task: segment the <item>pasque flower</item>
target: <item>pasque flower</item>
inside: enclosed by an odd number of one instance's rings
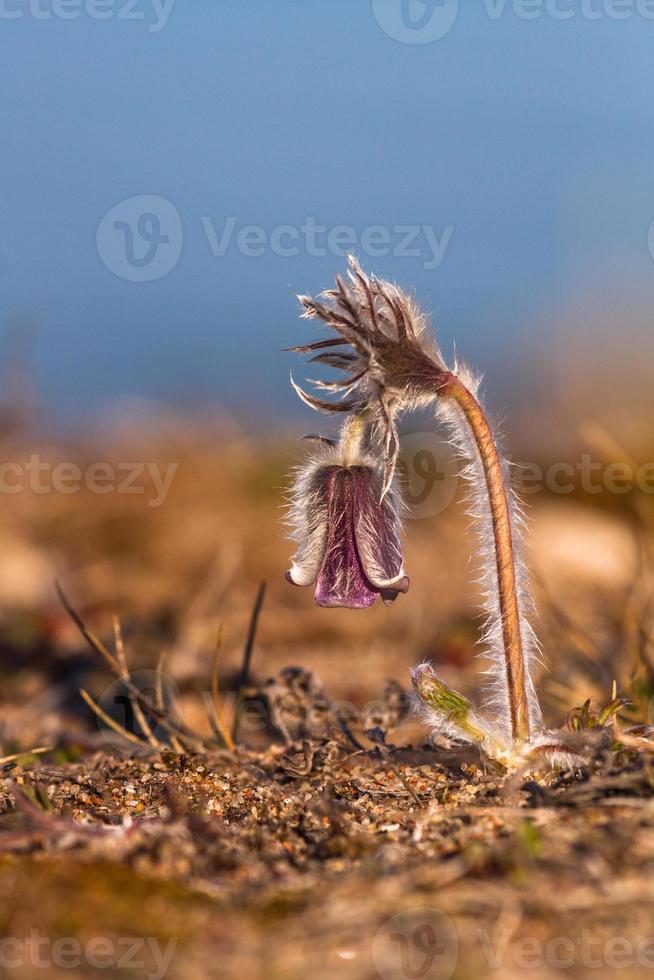
[[[383,479],[379,465],[363,453],[352,451],[354,442],[360,445],[360,432],[354,439],[352,430],[365,427],[361,420],[354,419],[346,426],[338,447],[324,441],[320,456],[310,459],[298,472],[291,495],[291,523],[299,546],[286,577],[290,583],[300,586],[315,585],[315,599],[318,606],[333,607],[366,608],[374,603],[379,594],[386,604],[408,589],[409,581],[404,572],[400,541],[399,503],[394,488],[382,498]]]
[[[338,445],[324,450],[324,457],[309,463],[301,472],[293,493],[296,537],[301,544],[288,578],[297,584],[316,583],[316,601],[323,605],[370,606],[378,593],[388,599],[406,588],[399,548],[394,473],[399,449],[397,422],[402,413],[431,406],[449,431],[450,441],[465,464],[461,472],[470,489],[471,512],[477,527],[486,624],[483,639],[484,651],[490,660],[491,685],[484,716],[488,735],[483,735],[479,717],[471,729],[471,709],[462,698],[420,668],[414,678],[420,702],[427,704],[433,724],[454,728],[468,738],[473,728],[487,745],[499,741],[509,746],[535,747],[543,730],[541,715],[530,672],[539,648],[530,623],[532,608],[527,578],[521,558],[521,516],[510,484],[509,469],[479,397],[480,379],[461,364],[448,367],[427,326],[426,318],[411,296],[393,284],[365,274],[355,259],[350,257],[348,276],[317,297],[299,296],[304,317],[322,322],[331,335],[292,349],[311,356],[311,361],[334,369],[341,375],[332,381],[312,381],[319,391],[332,394],[330,399],[307,393],[292,381],[297,394],[313,409],[346,417]]]

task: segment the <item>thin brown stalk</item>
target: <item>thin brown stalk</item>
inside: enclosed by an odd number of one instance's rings
[[[155,703],[158,711],[162,716],[165,711],[165,705],[163,693],[163,667],[166,655],[163,650],[158,658],[155,682]],[[174,732],[169,731],[168,735],[173,750],[181,754],[183,751],[183,747],[177,738]]]
[[[143,734],[152,748],[159,750],[163,747],[155,736],[141,708],[139,699],[130,693],[130,702],[134,712],[134,716]],[[113,621],[116,654],[117,659],[123,673],[123,679],[130,680],[130,675],[126,660],[121,624],[118,616],[114,614]]]
[[[515,565],[515,559],[508,494],[503,474],[501,460],[489,422],[479,402],[459,378],[452,374],[439,387],[439,394],[453,399],[464,414],[476,443],[485,477],[494,536],[499,600],[512,736],[515,741],[527,741],[530,734],[528,702],[526,688],[526,675],[522,644]]]
[[[218,670],[220,654],[222,643],[222,623],[220,623],[213,658],[211,680],[211,697],[209,717],[215,735],[222,739],[226,747],[230,750],[234,750],[235,744],[228,726],[223,716],[223,707],[220,699]]]
[[[262,582],[259,586],[251,615],[248,632],[244,648],[242,665],[238,683],[234,717],[231,733],[232,738],[235,742],[238,731],[239,721],[239,708],[242,698],[242,693],[248,682],[250,666],[259,618],[266,591],[266,583]]]

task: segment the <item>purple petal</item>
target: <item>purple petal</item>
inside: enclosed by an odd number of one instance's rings
[[[361,474],[370,474],[369,470],[359,467],[351,469],[335,468],[327,476],[327,545],[324,561],[318,577],[316,589],[316,602],[319,606],[332,607],[367,608],[373,604],[378,593],[366,579],[358,552],[354,528],[355,514],[355,500],[362,495],[356,484],[366,480]]]
[[[302,501],[296,521],[304,535],[286,578],[292,584],[306,586],[316,581],[316,604],[327,607],[367,608],[372,605],[379,594],[386,603],[393,601],[399,593],[408,590],[408,578],[404,575],[399,538],[399,521],[390,493],[380,502],[382,479],[380,474],[368,466],[353,466],[349,468],[336,465],[327,465],[309,471],[300,477],[298,498]]]
[[[404,574],[403,559],[399,535],[400,523],[390,493],[380,502],[381,487],[371,471],[360,468],[366,476],[356,480],[354,510],[356,515],[355,534],[359,557],[365,574],[371,586],[380,593],[384,602],[392,602],[400,592],[405,593],[409,587],[409,578]]]

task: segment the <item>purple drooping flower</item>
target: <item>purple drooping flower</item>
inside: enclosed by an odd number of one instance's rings
[[[318,606],[331,607],[367,608],[374,603],[379,594],[386,604],[408,589],[409,581],[404,572],[399,536],[400,524],[392,492],[381,498],[383,479],[378,469],[369,464],[344,465],[327,461],[314,463],[299,476],[294,491],[293,521],[300,546],[286,575],[288,581],[299,586],[316,585],[315,598]]]

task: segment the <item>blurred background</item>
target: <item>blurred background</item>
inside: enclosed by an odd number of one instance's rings
[[[30,360],[40,419],[76,427],[125,399],[153,399],[167,406],[228,411],[254,431],[301,413],[286,385],[290,361],[279,350],[298,339],[294,294],[324,288],[351,248],[376,272],[411,286],[433,314],[442,344],[483,366],[496,405],[529,405],[537,393],[550,397],[577,354],[586,374],[591,367],[646,371],[652,343],[649,316],[654,288],[654,265],[647,239],[654,216],[651,21],[645,3],[590,0],[579,9],[567,2],[457,4],[455,0],[366,0],[182,3],[171,0],[116,0],[98,5],[87,0],[7,0],[0,15],[3,88],[2,218],[0,225],[0,315],[5,342],[4,363],[17,345]]]
[[[610,610],[616,623],[633,582],[645,583],[643,531],[651,526],[654,249],[652,18],[646,4],[463,4],[417,0],[187,4],[165,0],[97,4],[87,0],[15,0],[2,6],[3,127],[0,286],[3,463],[0,471],[4,574],[0,586],[11,663],[45,646],[65,659],[70,643],[51,581],[61,575],[90,607],[107,614],[118,609],[141,625],[147,646],[177,650],[176,665],[191,676],[219,616],[235,619],[226,636],[237,654],[257,582],[271,582],[261,636],[271,671],[315,639],[349,659],[355,636],[366,650],[394,638],[387,671],[401,673],[420,655],[467,663],[478,628],[468,562],[475,557],[474,540],[466,537],[455,463],[427,418],[406,425],[402,468],[412,508],[406,547],[413,591],[392,609],[361,614],[313,612],[310,594],[287,589],[282,577],[290,549],[280,520],[288,471],[302,451],[296,437],[330,425],[293,398],[287,373],[303,371],[282,348],[309,338],[311,325],[298,323],[295,293],[325,288],[353,250],[367,268],[410,287],[430,312],[446,357],[455,351],[484,370],[490,410],[499,422],[532,514],[536,584],[580,615],[601,588],[613,589]],[[330,655],[320,667],[339,685],[340,665]],[[189,609],[203,621],[189,648]],[[373,660],[361,657],[361,687]]]
[[[388,740],[417,745],[426,735],[423,724],[397,711],[412,663],[431,658],[447,681],[476,700],[480,691],[475,539],[470,533],[455,459],[427,416],[405,421],[400,471],[409,505],[405,557],[412,588],[389,609],[317,611],[310,590],[291,589],[282,578],[294,546],[284,537],[284,494],[305,433],[332,429],[293,396],[287,376],[303,377],[303,364],[282,348],[318,337],[313,324],[299,322],[296,294],[325,289],[353,251],[366,269],[411,289],[429,312],[446,357],[457,354],[484,372],[488,408],[501,429],[529,515],[528,561],[533,575],[544,664],[538,676],[547,722],[557,726],[583,701],[607,702],[615,679],[634,721],[652,721],[654,626],[651,609],[654,532],[654,329],[654,8],[644,0],[543,1],[353,0],[0,0],[1,146],[0,159],[0,750],[3,757],[38,746],[50,748],[44,764],[83,765],[118,746],[78,695],[81,686],[111,712],[112,678],[83,642],[53,590],[57,578],[98,636],[112,644],[118,615],[131,667],[151,672],[163,654],[185,724],[211,734],[204,701],[222,623],[218,676],[222,693],[235,693],[256,590],[267,583],[248,680],[254,693],[287,683],[291,664],[313,671],[330,696],[351,707],[356,738],[385,718],[404,721]],[[32,920],[33,898],[13,906],[7,896],[0,919],[9,936]],[[263,733],[241,729],[241,742],[260,749]],[[264,736],[277,752],[281,731],[270,725]]]
[[[651,47],[654,24],[645,4],[532,5],[385,0],[184,5],[172,0],[139,0],[137,4],[17,0],[2,7],[3,123],[0,305],[3,451],[4,609],[49,607],[53,571],[77,577],[86,597],[110,606],[121,599],[136,614],[186,606],[219,554],[228,554],[238,590],[269,575],[279,586],[279,604],[310,616],[310,596],[286,593],[281,577],[289,548],[279,521],[286,473],[302,450],[294,440],[303,432],[330,428],[292,396],[287,373],[303,371],[282,348],[308,338],[307,324],[298,324],[295,293],[327,287],[351,249],[367,268],[413,289],[430,312],[446,357],[456,351],[484,371],[490,409],[502,425],[509,454],[527,469],[539,554],[555,590],[567,569],[628,583],[635,561],[629,522],[649,513],[652,491],[651,442],[654,264],[654,119]],[[404,603],[411,623],[422,623],[421,590],[461,613],[470,601],[455,465],[427,419],[418,419],[405,432],[404,473],[415,499],[408,551],[433,553],[432,536],[452,534],[462,577],[422,581]],[[379,617],[404,629],[400,602],[394,609],[351,620],[375,635]],[[606,479],[606,466],[628,466],[626,484]],[[98,486],[95,463],[111,468]]]
[[[301,376],[302,368],[281,349],[306,338],[308,324],[298,324],[295,293],[319,291],[354,250],[367,268],[413,289],[431,314],[446,357],[456,351],[484,371],[490,408],[516,461],[544,467],[529,502],[545,511],[552,493],[558,493],[556,527],[569,511],[578,532],[578,509],[634,511],[637,470],[650,459],[654,291],[654,107],[651,99],[653,24],[647,4],[594,0],[578,9],[566,3],[473,5],[418,0],[187,4],[172,0],[12,0],[1,7],[3,151],[0,160],[3,200],[0,226],[1,417],[7,465],[1,470],[4,533],[24,544],[3,586],[8,601],[31,603],[51,594],[52,563],[110,566],[119,582],[126,582],[121,564],[88,534],[97,525],[115,530],[125,512],[156,538],[167,516],[198,571],[230,540],[252,566],[252,575],[280,576],[288,549],[276,518],[286,472],[298,453],[295,437],[329,423],[317,419],[289,391],[290,367]],[[457,501],[455,469],[427,420],[410,423],[405,448],[407,477],[414,480],[418,520],[412,533],[422,541],[427,522]],[[203,466],[207,460],[238,506],[270,507],[255,554],[247,553],[248,520],[242,527],[226,520]],[[88,467],[110,458],[117,469],[101,491],[78,492],[74,471],[64,488],[52,474],[56,462],[81,467],[80,490],[89,490]],[[633,467],[628,488],[608,489],[603,468],[619,461]],[[561,549],[589,565],[594,550],[562,533]],[[116,535],[129,554],[138,546],[132,530]],[[641,485],[638,507],[648,509],[654,487]],[[206,495],[208,527],[193,532]],[[146,462],[161,465],[162,494]],[[178,567],[164,553],[156,572]],[[582,460],[589,454],[591,476],[584,482]],[[141,465],[129,486],[129,461]],[[182,492],[188,512],[173,510]]]

